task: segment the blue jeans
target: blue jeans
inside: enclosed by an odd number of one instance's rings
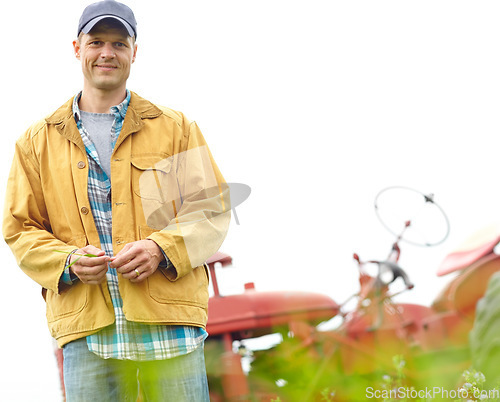
[[[64,380],[67,402],[99,401],[122,402],[136,402],[140,391],[143,401],[171,401],[202,402],[209,401],[209,396],[203,346],[188,354],[165,360],[140,362],[127,360],[103,359],[88,350],[86,339],[84,338],[69,343],[63,347],[64,363]]]

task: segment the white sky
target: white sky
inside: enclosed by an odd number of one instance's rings
[[[254,281],[258,290],[305,290],[326,293],[339,303],[357,290],[357,272],[351,256],[356,251],[365,259],[385,258],[393,240],[374,217],[373,198],[384,186],[403,185],[434,194],[451,221],[451,234],[445,243],[430,250],[404,245],[400,262],[417,286],[399,300],[428,304],[449,278],[436,278],[435,271],[445,255],[478,229],[498,221],[500,194],[497,183],[500,91],[500,3],[493,1],[401,1],[186,0],[174,2],[129,0],[138,20],[138,54],[128,88],[153,101],[183,112],[197,121],[227,181],[244,183],[252,187],[251,198],[237,209],[241,226],[233,224],[221,250],[233,256],[234,267],[220,274],[222,292],[238,292],[246,281]],[[80,14],[89,1],[32,1],[10,2],[3,6],[0,118],[2,128],[0,194],[2,200],[15,139],[32,123],[55,109],[81,89],[81,70],[71,47]],[[58,401],[58,380],[39,287],[19,270],[5,244],[1,246],[3,287],[0,297],[3,309],[1,394],[6,401]]]

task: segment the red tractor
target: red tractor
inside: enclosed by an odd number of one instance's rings
[[[362,261],[356,253],[353,258],[358,262],[360,290],[353,295],[354,307],[346,310],[347,303],[337,304],[329,297],[313,293],[295,292],[257,292],[252,284],[246,284],[244,294],[223,297],[219,294],[214,264],[230,265],[231,257],[219,253],[208,261],[215,295],[210,299],[207,348],[207,362],[213,400],[271,400],[294,401],[323,400],[366,400],[366,390],[378,387],[393,387],[403,380],[408,389],[456,389],[460,384],[462,372],[471,366],[469,334],[475,322],[476,304],[484,295],[490,279],[500,268],[500,257],[493,251],[500,240],[499,234],[487,236],[447,256],[438,270],[438,275],[456,274],[429,306],[394,302],[394,297],[414,287],[408,275],[398,264],[402,242],[431,246],[443,242],[449,231],[448,220],[431,195],[425,195],[410,189],[398,187],[384,190],[377,197],[375,206],[384,226],[397,236],[386,261]],[[274,332],[282,333],[283,342],[264,350],[250,353],[243,347],[245,340]],[[393,203],[385,202],[396,194],[407,202],[397,201],[397,205],[411,205],[412,212],[400,213],[393,223],[386,216],[394,210]],[[323,330],[316,324],[336,316],[341,322],[333,329]],[[422,221],[434,227],[441,226],[438,236],[425,238]],[[481,343],[488,329],[476,330],[476,352],[473,357],[481,355]],[[242,359],[252,360],[249,369],[242,370]],[[403,283],[403,290],[393,291],[398,280]],[[371,265],[377,270],[371,275],[366,268]],[[393,367],[396,362],[404,365],[404,370]],[[495,300],[500,300],[500,276],[498,280],[499,295]]]

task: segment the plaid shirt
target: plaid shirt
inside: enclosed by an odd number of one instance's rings
[[[206,330],[198,327],[174,325],[170,326],[160,325],[150,325],[127,321],[123,312],[123,302],[119,293],[117,271],[108,266],[107,283],[111,296],[115,314],[115,323],[86,338],[89,350],[103,358],[127,359],[136,360],[155,360],[166,359],[189,353],[201,345],[207,336]],[[111,181],[101,166],[96,149],[82,124],[78,103],[81,93],[74,98],[73,107],[73,112],[77,126],[85,146],[89,165],[88,188],[89,201],[98,233],[102,250],[109,256],[113,256],[112,236]],[[115,118],[111,131],[111,139],[113,149],[120,133],[130,100],[130,93],[127,89],[127,97],[122,103],[110,109]],[[166,257],[167,267],[171,262]],[[157,269],[167,269],[161,267]]]

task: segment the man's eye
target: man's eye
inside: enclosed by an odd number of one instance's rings
[[[118,42],[114,44],[116,45],[114,46],[121,47],[125,47],[126,45],[124,43]]]
[[[100,44],[102,42],[98,41],[92,41],[90,44],[94,46],[96,46]]]

